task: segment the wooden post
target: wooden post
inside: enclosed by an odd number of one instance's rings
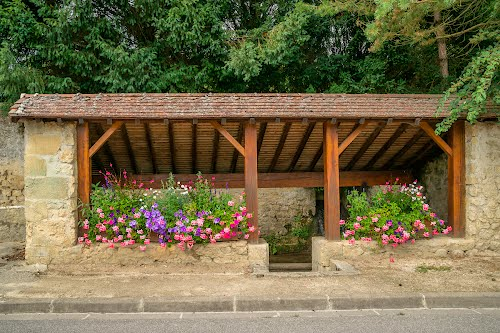
[[[253,226],[258,230],[258,201],[257,197],[258,193],[258,180],[257,157],[257,131],[256,124],[246,123],[245,126],[245,146],[244,167],[245,187],[247,210],[254,215],[253,216],[250,221]],[[259,236],[257,231],[250,236],[250,243],[257,243]]]
[[[325,236],[327,240],[340,240],[340,227],[339,223],[340,217],[340,195],[339,158],[338,131],[338,125],[328,122],[324,122],[323,129],[323,143],[324,151],[323,155],[324,161],[324,224]]]
[[[77,159],[78,181],[78,197],[81,203],[86,204],[90,203],[91,177],[91,163],[89,152],[90,141],[89,132],[89,124],[86,120],[83,124],[77,124]]]
[[[452,150],[452,156],[448,156],[448,220],[453,229],[453,236],[458,237],[463,237],[465,233],[464,231],[465,227],[465,123],[462,119],[455,122],[450,130],[448,137],[449,144]]]

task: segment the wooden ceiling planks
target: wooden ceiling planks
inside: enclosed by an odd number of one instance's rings
[[[186,122],[148,123],[139,121],[125,123],[95,155],[93,166],[100,169],[111,163],[121,170],[125,169],[131,173],[145,174],[176,173],[188,174],[200,171],[205,174],[214,173],[242,173],[244,168],[242,155],[208,122]],[[397,121],[393,122],[367,120],[366,127],[351,143],[340,156],[341,170],[364,170],[399,169],[422,160],[422,153],[429,154],[430,149],[424,149],[427,145],[436,146],[419,127]],[[323,137],[323,122],[306,121],[300,122],[270,121],[257,123],[258,135],[257,141],[262,141],[258,158],[259,172],[286,172],[323,171],[322,141]],[[243,122],[228,121],[222,126],[244,146],[243,129]],[[340,144],[359,126],[359,122],[344,121],[339,123],[338,131]],[[90,127],[91,143],[95,142],[111,125],[102,122],[93,122]],[[197,154],[193,159],[194,148]],[[94,176],[99,170],[94,170]]]

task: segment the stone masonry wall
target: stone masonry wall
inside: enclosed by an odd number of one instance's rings
[[[24,241],[25,237],[24,198],[23,190],[24,186],[23,163],[24,142],[23,137],[23,128],[22,124],[11,123],[9,119],[4,117],[0,116],[0,242],[19,241]]]
[[[425,189],[425,193],[427,197],[427,201],[432,209],[437,213],[439,217],[446,221],[448,220],[448,180],[447,176],[448,172],[448,159],[446,153],[442,153],[424,166],[420,172],[420,176],[419,180]]]
[[[25,121],[25,206],[26,228],[26,260],[29,264],[34,263],[47,264],[63,250],[71,247],[75,244],[77,228],[77,193],[76,160],[76,123],[65,122],[61,124],[54,122],[45,122]]]
[[[265,236],[276,233],[283,234],[287,231],[285,226],[293,221],[295,216],[313,216],[316,212],[316,194],[313,188],[260,188],[258,191],[258,202],[259,206],[258,210],[259,224],[259,228],[261,232],[261,236]],[[244,189],[231,189],[231,193],[237,194],[241,193]]]
[[[487,122],[466,126],[466,228],[466,238],[475,239],[475,251],[487,255],[500,254],[500,156],[500,125],[493,122]]]

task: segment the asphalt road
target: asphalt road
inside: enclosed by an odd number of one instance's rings
[[[181,332],[185,333],[194,332],[220,333],[225,332],[242,332],[246,333],[259,332],[361,332],[379,333],[404,332],[448,332],[459,333],[500,332],[500,309],[418,309],[414,310],[369,310],[347,311],[297,312],[218,313],[190,313],[92,314],[24,314],[0,315],[0,333],[19,332],[53,333],[64,332],[105,332]]]

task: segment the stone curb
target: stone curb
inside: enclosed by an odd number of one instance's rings
[[[303,298],[271,298],[249,297],[198,297],[179,299],[167,299],[155,297],[138,299],[128,298],[68,298],[46,299],[0,299],[0,314],[27,313],[137,313],[170,312],[242,312],[265,311],[324,311],[368,309],[406,309],[455,308],[500,308],[500,292],[492,292],[490,293],[437,293],[423,294],[347,296],[314,296]]]

